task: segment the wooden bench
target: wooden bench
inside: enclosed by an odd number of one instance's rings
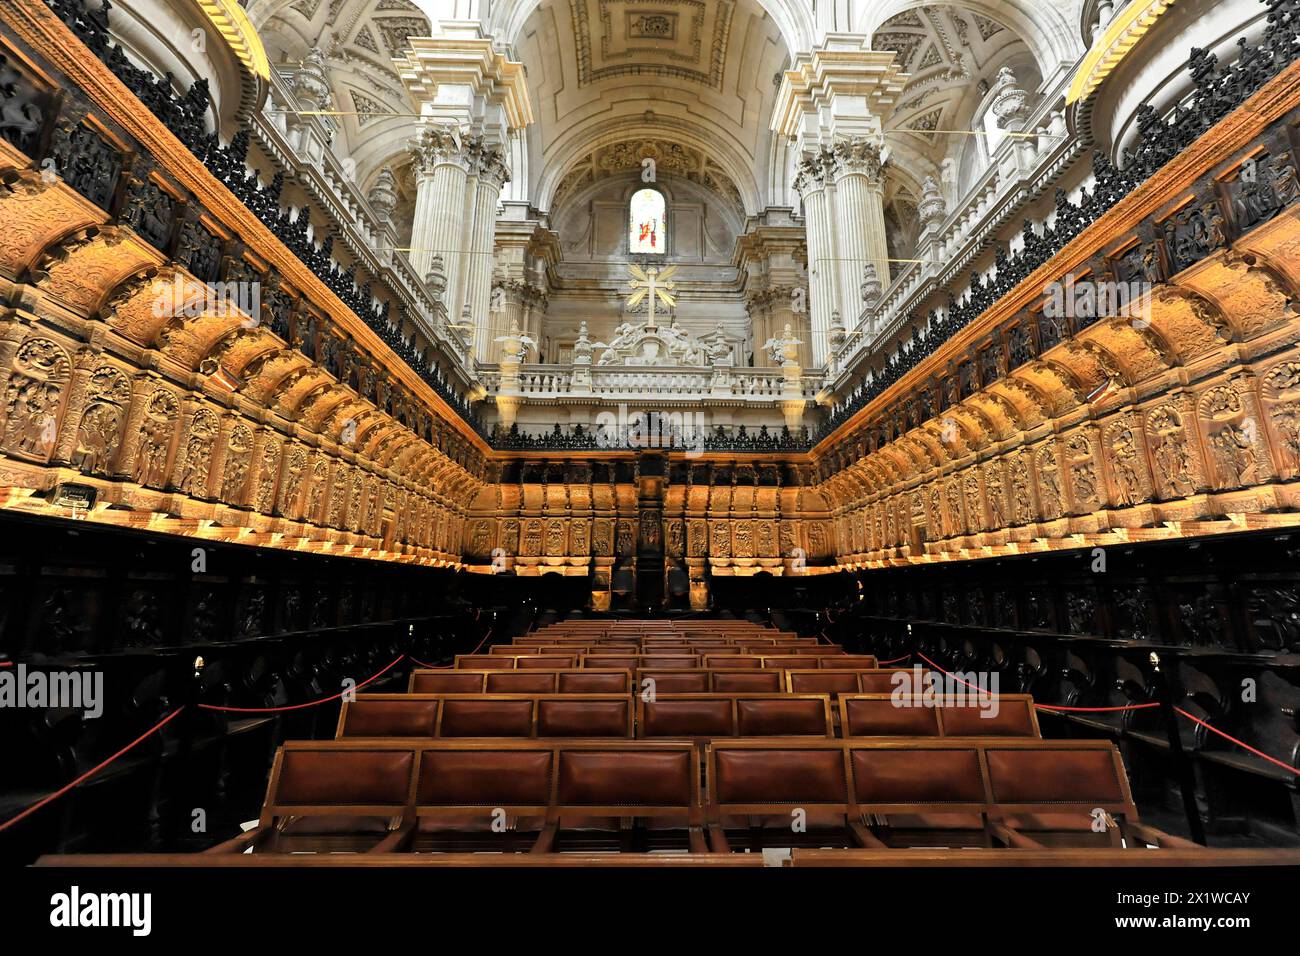
[[[628,849],[666,844],[704,853],[698,764],[694,746],[688,742],[545,741],[343,740],[286,743],[277,753],[258,827],[206,852],[214,855],[244,852],[389,852],[461,849],[546,852],[567,847]]]
[[[1049,741],[1018,738],[811,741],[798,739],[713,742],[706,747],[707,823],[714,851],[729,847],[728,831],[745,831],[751,846],[852,845],[877,848],[923,846],[1004,846],[1035,850],[1044,846],[1113,847],[1122,845],[1195,846],[1140,824],[1117,748],[1108,741]],[[800,811],[808,829],[801,833],[791,828]]]
[[[425,694],[361,695],[342,706],[336,735],[338,739],[360,737],[472,738],[477,737],[568,738],[578,737],[631,739],[634,735],[634,710],[629,695],[525,694],[468,696]]]
[[[863,695],[841,694],[838,699],[839,723],[842,737],[1028,737],[1041,738],[1032,695],[998,695],[996,713],[975,703],[961,705],[941,701],[937,706],[928,706],[924,700],[910,697],[896,698],[891,694],[873,694]]]
[[[638,739],[659,738],[689,738],[698,742],[718,737],[775,736],[806,736],[834,738],[833,721],[829,698],[824,695],[745,694],[702,693],[690,694],[657,695],[652,699],[638,695],[636,706],[636,734]]]
[[[866,694],[892,693],[899,680],[912,680],[912,671],[900,669],[876,668],[847,669],[821,668],[815,670],[804,668],[785,669],[785,687],[789,693]]]
[[[436,694],[531,693],[627,694],[632,692],[632,676],[627,670],[572,669],[542,670],[486,670],[416,669],[411,672],[407,692]]]

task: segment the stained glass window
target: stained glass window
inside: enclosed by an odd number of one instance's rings
[[[666,226],[665,219],[666,205],[663,195],[655,189],[643,189],[634,194],[630,202],[629,252],[633,254],[663,254],[666,250]]]

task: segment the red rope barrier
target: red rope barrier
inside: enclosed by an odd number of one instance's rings
[[[419,660],[410,655],[406,655],[409,660],[423,668],[430,669],[442,669],[437,665],[429,664]]]
[[[1079,712],[1112,712],[1144,709],[1159,706],[1159,702],[1149,702],[1151,703],[1106,707],[1079,707],[1034,703],[1036,708],[1058,711]]]
[[[910,653],[901,657],[885,661],[877,661],[882,666],[901,662],[909,659],[912,655]]]
[[[1174,710],[1183,716],[1204,727],[1208,730],[1265,760],[1279,766],[1293,774],[1300,774],[1300,768],[1290,765],[1259,750],[1231,736],[1179,707],[1174,707]]]
[[[493,632],[493,628],[489,628],[482,639],[479,644],[470,654],[476,654],[481,649]]]
[[[0,662],[0,667],[6,667],[13,666],[13,662],[9,661]]]
[[[160,722],[117,752],[93,768],[9,820],[0,825],[0,832],[2,832],[60,797],[129,751],[175,718],[185,708],[182,706],[174,711]]]
[[[350,691],[344,690],[332,696],[316,701],[278,707],[252,708],[229,707],[205,704],[198,704],[199,708],[213,711],[247,713],[266,713],[292,711],[320,705],[341,698]],[[407,655],[403,654],[378,673],[352,688],[351,692],[358,691],[386,673],[403,660]]]

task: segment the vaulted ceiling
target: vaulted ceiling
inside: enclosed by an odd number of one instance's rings
[[[691,172],[752,214],[771,203],[772,172],[785,164],[767,128],[780,74],[787,64],[787,47],[777,26],[757,0],[543,0],[520,31],[515,44],[516,56],[525,64],[537,120],[529,131],[531,196],[543,210],[584,176],[601,174],[601,156],[626,156],[646,141],[665,141],[681,146],[680,154],[692,156]]]

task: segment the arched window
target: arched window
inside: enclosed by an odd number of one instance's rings
[[[633,195],[630,203],[629,220],[629,254],[662,254],[666,252],[667,239],[666,220],[666,205],[664,197],[659,191],[652,189],[643,189]]]

